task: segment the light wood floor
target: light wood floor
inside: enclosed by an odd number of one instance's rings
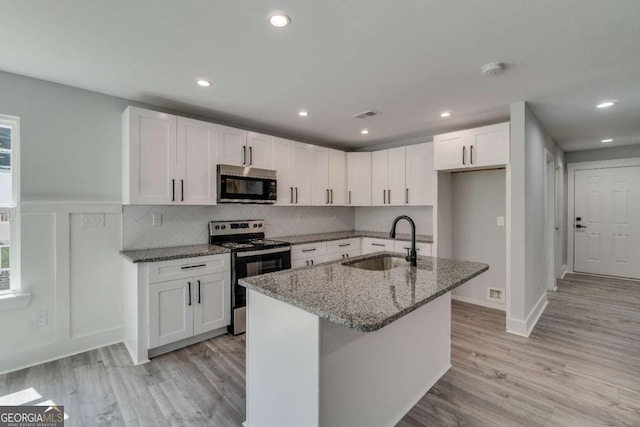
[[[640,282],[571,275],[558,282],[558,291],[550,294],[549,306],[529,339],[506,334],[504,312],[457,302],[453,302],[452,331],[452,368],[410,412],[399,425],[408,426],[640,426]],[[19,392],[31,389],[43,397],[33,401],[51,400],[65,406],[69,426],[118,425],[137,426],[239,426],[245,418],[244,340],[229,336],[223,336],[153,359],[150,363],[136,367],[132,365],[123,345],[115,345],[0,376],[0,404],[22,403]]]

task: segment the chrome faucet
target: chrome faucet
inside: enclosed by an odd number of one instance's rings
[[[417,266],[416,238],[416,229],[414,221],[410,217],[406,215],[401,215],[396,218],[393,222],[389,237],[395,240],[396,234],[396,225],[399,220],[404,219],[408,221],[411,227],[411,249],[409,255],[405,259],[410,262],[410,266]]]

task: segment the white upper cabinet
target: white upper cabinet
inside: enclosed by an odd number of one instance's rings
[[[216,162],[216,125],[134,107],[128,107],[123,114],[123,204],[156,205],[186,204],[195,205],[216,204],[215,168]]]
[[[218,164],[232,165],[239,166],[244,166],[247,161],[247,132],[244,130],[234,128],[226,126],[218,125],[217,148],[217,154]]]
[[[312,160],[311,178],[312,186],[312,205],[326,205],[330,204],[329,173],[329,149],[318,146],[311,146]]]
[[[343,206],[347,204],[347,157],[345,152],[331,149],[329,152],[329,179],[330,205]]]
[[[312,177],[314,169],[313,164],[312,146],[305,143],[291,142],[291,159],[290,163],[291,167],[291,173],[290,186],[293,190],[293,204],[298,205],[312,205]]]
[[[371,206],[372,202],[372,152],[353,152],[347,154],[347,205],[354,206]]]
[[[218,125],[218,137],[217,156],[219,164],[252,167],[264,169],[273,169],[273,137],[266,135],[234,128]]]
[[[376,151],[372,153],[372,205],[376,206],[405,205],[406,180],[405,153],[405,147],[400,147],[386,150]]]
[[[427,143],[412,145],[406,147],[406,186],[405,201],[407,205],[418,206],[433,205],[435,180],[435,173],[433,167],[433,143]]]
[[[295,142],[280,138],[274,138],[273,145],[273,167],[277,172],[277,199],[276,204],[282,206],[294,205],[294,188],[293,179],[292,156],[292,145]]]
[[[176,196],[178,204],[197,205],[210,205],[216,203],[216,125],[210,123],[179,117],[177,123],[177,165]]]
[[[253,132],[247,132],[247,154],[245,166],[248,166],[263,169],[273,169],[273,154],[272,150],[273,144],[273,137],[268,135],[261,134]]]
[[[123,127],[123,204],[146,204],[159,205],[176,203],[175,184],[177,177],[177,137],[176,132],[177,120],[176,116],[129,106],[122,115]]]
[[[510,141],[509,122],[494,125],[434,136],[434,166],[436,170],[458,170],[472,168],[484,168],[505,165],[509,163],[510,151]]]

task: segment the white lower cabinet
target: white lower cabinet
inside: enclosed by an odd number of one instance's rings
[[[318,243],[313,243],[297,245],[293,245],[291,249],[291,264],[292,268],[304,267],[326,262],[326,242],[316,242]]]
[[[395,249],[395,245],[394,240],[382,239],[371,238],[365,237],[362,243],[362,252],[364,255],[382,251],[389,251],[393,252]]]

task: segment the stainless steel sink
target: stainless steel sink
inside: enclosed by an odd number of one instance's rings
[[[399,267],[406,267],[411,264],[403,258],[390,255],[381,255],[379,256],[359,261],[354,261],[343,263],[341,264],[345,266],[367,270],[380,271],[390,270]]]

